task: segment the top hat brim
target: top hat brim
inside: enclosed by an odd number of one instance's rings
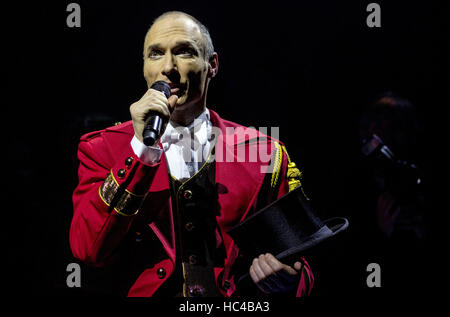
[[[334,217],[324,221],[324,226],[314,233],[302,241],[297,245],[281,252],[275,255],[278,260],[282,260],[295,255],[301,256],[304,252],[314,247],[320,243],[332,237],[348,228],[348,219],[339,217]]]

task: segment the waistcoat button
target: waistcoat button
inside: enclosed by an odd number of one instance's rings
[[[192,195],[192,191],[188,190],[185,190],[183,194],[183,196],[186,200],[190,200],[191,199],[193,194]]]
[[[190,255],[188,258],[189,263],[192,264],[197,264],[197,256],[195,255]]]
[[[191,222],[187,222],[185,225],[186,230],[190,232],[195,229],[195,225]]]
[[[205,289],[201,286],[199,285],[189,286],[189,295],[192,297],[202,297],[204,295]]]

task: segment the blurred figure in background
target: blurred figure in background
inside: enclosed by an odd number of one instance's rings
[[[378,193],[376,208],[377,229],[382,236],[390,241],[399,240],[420,243],[424,237],[424,227],[423,214],[424,203],[423,180],[418,161],[420,157],[420,127],[415,108],[410,101],[392,92],[386,92],[379,95],[373,103],[369,105],[360,117],[360,138],[363,145],[362,149],[375,182]]]
[[[426,181],[421,170],[421,128],[415,107],[410,101],[392,92],[385,92],[375,97],[374,101],[366,107],[360,117],[359,132],[363,157],[363,164],[367,179],[371,185],[361,189],[370,199],[363,204],[359,221],[362,236],[368,248],[368,253],[383,262],[385,286],[390,290],[401,289],[412,290],[422,284],[424,275],[417,263],[423,263],[423,256],[426,230],[425,219],[427,211],[425,196],[425,189]]]

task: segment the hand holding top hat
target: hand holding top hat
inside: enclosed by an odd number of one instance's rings
[[[251,278],[261,291],[267,294],[284,292],[292,289],[297,282],[299,274],[303,268],[303,264],[297,261],[292,267],[279,261],[271,253],[267,253],[261,255],[253,260],[251,267],[250,265],[249,273]]]
[[[298,263],[291,263],[294,258],[296,262],[308,250],[327,240],[346,229],[348,225],[347,219],[337,217],[323,221],[315,214],[303,193],[301,187],[298,187],[248,218],[231,229],[227,233],[231,236],[241,252],[245,257],[259,260],[252,262],[253,269],[252,280],[260,282],[264,276],[271,276],[268,280],[273,279],[273,274],[266,275],[257,270],[262,267],[254,264],[276,263],[272,260],[268,263],[259,256],[270,253],[280,264],[275,265],[278,269],[282,264],[282,270],[275,271],[278,275],[283,274],[278,272],[294,273],[288,268],[290,264],[298,267]],[[248,274],[241,277],[241,281],[249,276]]]

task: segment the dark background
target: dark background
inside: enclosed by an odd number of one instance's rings
[[[195,16],[209,28],[219,59],[219,72],[210,85],[208,106],[225,118],[247,126],[262,127],[280,126],[280,138],[286,145],[290,155],[303,171],[305,187],[315,203],[319,214],[353,217],[359,211],[361,192],[359,161],[358,118],[363,108],[381,91],[393,90],[410,99],[417,108],[424,132],[419,160],[431,185],[438,170],[436,136],[440,134],[439,118],[448,104],[448,81],[443,66],[445,58],[444,46],[448,40],[448,13],[440,2],[380,1],[382,28],[368,28],[366,22],[368,1],[272,1],[214,1],[77,1],[81,7],[81,28],[66,27],[66,0],[58,4],[42,3],[24,3],[3,7],[4,26],[3,49],[7,79],[4,123],[7,127],[4,138],[8,146],[3,167],[6,172],[7,192],[4,225],[8,284],[13,294],[52,295],[72,295],[102,293],[102,285],[107,285],[108,274],[98,269],[82,268],[83,286],[81,290],[68,289],[66,285],[66,265],[74,261],[69,248],[68,235],[72,215],[71,194],[77,182],[77,144],[81,134],[111,125],[115,122],[129,120],[129,106],[146,92],[146,84],[142,75],[142,49],[144,36],[153,19],[167,10],[181,10]],[[317,294],[334,295],[340,288],[350,292],[365,288],[366,265],[374,260],[369,256],[360,263],[350,265],[351,259],[334,250],[326,262],[316,260]],[[325,277],[340,275],[337,266],[351,266],[352,284],[328,283]],[[419,261],[433,264],[438,256],[425,249]],[[430,207],[429,228],[437,217]],[[433,230],[429,230],[427,242],[433,241]]]

